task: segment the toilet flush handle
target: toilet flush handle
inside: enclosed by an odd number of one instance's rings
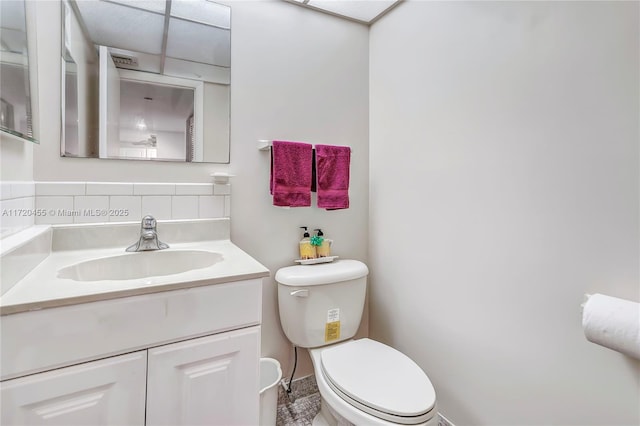
[[[291,292],[290,294],[291,296],[300,297],[308,297],[309,293],[309,290],[305,289],[299,289],[301,290],[296,290]]]

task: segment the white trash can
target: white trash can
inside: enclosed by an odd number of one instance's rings
[[[276,359],[268,358],[260,358],[260,370],[259,374],[260,386],[260,426],[276,426],[277,410],[278,390],[277,386],[282,377],[282,371],[279,363]]]

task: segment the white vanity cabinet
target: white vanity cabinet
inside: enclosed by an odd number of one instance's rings
[[[2,316],[0,397],[2,425],[76,425],[80,426],[117,425],[257,425],[259,418],[259,374],[262,279],[248,279],[237,281],[72,305]]]
[[[81,426],[94,425],[143,425],[145,417],[145,400],[147,356],[146,351],[139,351],[134,353],[81,364],[2,382],[0,389],[2,400],[1,425],[28,425],[32,426],[47,425]]]
[[[158,347],[148,350],[148,364],[147,425],[219,425],[223,426],[240,425],[256,425],[258,416],[258,400],[247,398],[247,394],[258,395],[259,359],[256,363],[256,357],[260,350],[259,331],[257,327],[250,328]]]

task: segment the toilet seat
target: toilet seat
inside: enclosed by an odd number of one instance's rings
[[[425,423],[435,415],[435,392],[429,378],[415,362],[402,353],[388,346],[370,339],[360,339],[324,349],[321,354],[321,370],[330,388],[341,398],[353,406],[373,416],[398,424],[418,424]]]

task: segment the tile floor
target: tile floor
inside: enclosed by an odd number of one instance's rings
[[[320,397],[314,376],[308,376],[303,378],[294,380],[292,389],[291,398],[284,390],[279,384],[276,426],[311,426],[314,416],[320,411]]]
[[[320,397],[314,375],[306,377],[294,380],[292,389],[291,398],[287,394],[282,386],[278,384],[278,401],[276,426],[311,426],[313,419],[320,410]],[[438,414],[438,426],[454,426],[445,418]]]

